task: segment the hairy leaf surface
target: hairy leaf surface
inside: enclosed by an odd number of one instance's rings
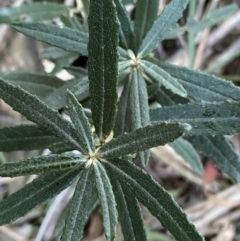
[[[100,204],[103,218],[103,224],[105,232],[105,235],[108,241],[110,241],[114,240],[115,236],[117,221],[117,214],[115,198],[113,193],[111,184],[105,169],[103,165],[99,162],[98,161],[93,164],[95,176],[96,185]]]
[[[240,158],[239,156],[234,150],[230,144],[224,136],[211,137],[203,136],[191,136],[193,137],[189,137],[189,139],[199,151],[208,156],[219,169],[226,173],[231,177],[239,182],[240,182]]]
[[[204,134],[211,135],[225,135],[239,133],[240,131],[240,127],[238,124],[240,116],[240,106],[239,102],[229,102],[231,101],[210,103],[203,101],[199,103],[191,103],[183,105],[176,105],[169,107],[157,108],[150,111],[150,115],[152,123],[163,122],[163,121],[188,123],[193,127],[189,134],[193,135],[200,135]]]
[[[112,0],[92,0],[90,5],[89,22],[89,35],[90,35],[88,47],[89,54],[88,65],[89,84],[92,107],[92,114],[96,132],[101,140],[104,140],[110,133],[114,125],[116,111],[117,97],[118,53],[117,55],[118,39],[118,29],[119,31],[117,16],[115,6]]]
[[[55,76],[48,74],[37,73],[14,71],[12,72],[0,72],[0,78],[2,78],[8,81],[9,83],[20,86],[20,87],[29,92],[32,94],[36,95],[41,99],[52,92],[55,88],[57,88],[61,87],[64,83],[64,82]]]
[[[25,215],[32,210],[42,204],[45,203],[52,198],[69,186],[75,179],[79,174],[82,167],[76,167],[76,168],[65,170],[44,175],[39,177],[32,182],[26,185],[21,189],[2,201],[0,203],[0,225],[8,224],[21,217]]]
[[[147,34],[142,43],[140,49],[140,56],[145,56],[149,54],[153,50],[157,47],[157,44],[165,38],[171,30],[171,29],[175,27],[176,23],[181,16],[183,11],[186,7],[189,1],[190,0],[172,0],[164,9],[163,11],[154,23],[153,25]]]
[[[173,77],[165,71],[156,65],[151,63],[151,62],[143,60],[142,59],[140,63],[144,70],[146,74],[150,76],[155,82],[160,84],[164,86],[167,89],[176,94],[180,96],[185,97],[187,96],[187,93],[181,83],[179,83],[179,80]]]
[[[3,165],[0,165],[0,176],[3,177],[8,177],[25,176],[35,174],[39,174],[57,171],[60,170],[70,168],[78,164],[83,163],[84,157],[81,155],[76,155],[68,153],[64,153],[66,154],[39,156],[30,158],[23,160],[13,162],[9,162]]]
[[[153,180],[151,176],[128,161],[122,160],[111,160],[111,162],[104,162],[104,166],[105,166],[109,174],[113,179],[118,180],[121,184],[126,189],[130,190],[141,203],[148,208],[149,211],[160,221],[163,226],[168,229],[175,238],[179,241],[203,241],[203,239],[197,231],[192,223],[188,219],[185,213],[181,209],[168,192],[160,186],[157,182]]]
[[[88,52],[87,50],[88,36],[86,33],[80,31],[65,27],[64,28],[54,25],[45,24],[41,23],[21,23],[19,24],[15,24],[14,23],[13,28],[27,36],[60,48],[65,50],[87,56]]]
[[[133,30],[131,26],[131,22],[129,14],[126,10],[123,4],[122,5],[122,0],[114,0],[114,3],[115,1],[118,17],[118,19],[120,23],[119,35],[120,37],[120,46],[125,49],[132,49],[134,44],[134,37]]]
[[[189,125],[173,123],[159,123],[161,124],[150,125],[133,131],[129,133],[123,134],[113,139],[109,142],[104,145],[100,150],[101,157],[105,157],[109,158],[114,157],[118,157],[146,150],[152,147],[160,145],[164,145],[169,142],[171,142],[181,136],[191,128]]]
[[[125,132],[129,132],[131,128],[131,124],[129,118],[130,113],[129,96],[130,98],[131,82],[132,80],[130,76],[129,75],[126,82],[118,104],[118,109],[115,127],[114,132],[114,136],[117,136],[122,134]]]
[[[67,90],[68,89],[73,92],[76,95],[77,99],[81,101],[87,97],[88,97],[89,93],[89,82],[87,77],[80,76],[76,78],[68,81],[62,86],[54,90],[53,92],[43,99],[43,103],[44,102],[50,107],[57,110],[63,108],[66,104],[66,100],[65,93]]]
[[[79,145],[77,136],[73,126],[71,123],[61,117],[58,112],[52,109],[47,106],[36,97],[30,94],[19,87],[14,86],[8,83],[4,80],[0,79],[0,95],[3,100],[10,105],[17,111],[21,113],[30,120],[38,124],[42,127],[46,129],[51,132],[58,137],[67,142],[72,146],[79,150],[84,149]]]
[[[81,172],[74,194],[71,201],[71,207],[66,220],[66,225],[64,229],[63,234],[61,238],[62,241],[78,241],[82,239],[83,235],[84,227],[88,219],[90,204],[91,206],[91,199],[94,186],[95,182],[94,181],[94,173],[92,169],[85,169],[85,170]]]
[[[67,103],[69,108],[68,109],[71,119],[75,127],[79,142],[81,146],[85,148],[85,153],[93,154],[95,150],[95,145],[93,135],[92,133],[90,124],[85,114],[81,104],[79,103],[73,94],[69,91],[67,91]]]
[[[113,186],[113,190],[116,200],[117,204],[117,208],[121,225],[121,229],[123,233],[125,241],[147,241],[147,237],[145,231],[142,217],[140,211],[139,203],[138,202],[134,196],[125,186],[121,186],[121,185],[117,180],[113,178],[111,182]]]
[[[136,10],[134,22],[135,43],[135,47],[136,51],[138,51],[141,44],[142,44],[142,40],[143,40],[147,33],[151,28],[155,20],[156,20],[159,7],[159,0],[138,0],[136,4]]]
[[[131,127],[132,130],[138,129],[146,126],[149,125],[150,121],[149,115],[148,100],[147,90],[145,81],[140,71],[138,70],[133,70],[132,77],[130,94],[129,98],[130,106],[130,116],[132,124]],[[139,153],[141,162],[145,165],[147,164],[150,156],[150,152],[148,151],[144,151],[146,152],[141,152]]]
[[[69,13],[69,9],[65,6],[62,4],[43,2],[39,3],[24,4],[18,7],[2,8],[0,11],[0,23],[11,24],[17,22],[23,22],[21,21],[30,22],[37,21],[46,20],[61,16],[63,14],[67,14]]]
[[[240,100],[240,88],[236,86],[232,83],[228,81],[223,80],[212,75],[207,74],[194,70],[165,63],[155,60],[149,60],[156,64],[178,80],[183,86],[187,92],[189,98],[196,101],[202,101],[200,100],[211,101],[236,100],[234,101]]]
[[[59,142],[60,140],[54,136],[51,132],[42,130],[38,126],[34,125],[20,125],[16,126],[6,127],[0,128],[0,150],[6,152],[10,151],[25,150],[23,151],[31,150],[48,148],[51,144]]]

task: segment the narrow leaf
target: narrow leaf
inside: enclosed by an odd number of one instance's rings
[[[77,100],[73,94],[69,91],[68,90],[66,95],[67,97],[68,110],[72,121],[75,127],[79,142],[81,146],[85,148],[85,153],[88,153],[93,154],[95,150],[95,145],[93,135],[91,129],[90,124],[83,110],[82,106]]]
[[[59,142],[60,140],[54,136],[53,136],[51,132],[42,130],[38,126],[34,125],[20,125],[16,126],[0,128],[0,150],[5,152],[12,151],[22,150],[26,151],[28,150],[43,149],[48,148],[51,144]]]
[[[56,88],[57,88],[61,87],[64,83],[64,82],[55,76],[49,75],[51,74],[34,73],[15,71],[13,72],[0,72],[0,78],[2,78],[6,80],[10,83],[14,85],[17,85],[24,89],[32,94],[36,95],[40,98],[42,98],[49,94]]]
[[[127,78],[125,85],[118,104],[118,109],[115,127],[114,132],[114,136],[117,136],[122,134],[125,132],[129,132],[131,129],[131,124],[129,120],[130,110],[129,100],[131,83],[131,78],[129,74],[129,78]]]
[[[195,21],[191,21],[189,25],[188,26],[188,31],[192,33],[192,34],[196,34],[202,31],[206,28],[207,28],[211,27],[227,18],[238,10],[238,6],[235,4],[231,4],[221,8],[209,11],[205,18],[199,23]]]
[[[224,136],[211,137],[201,136],[191,136],[193,137],[189,137],[189,139],[199,151],[208,156],[219,169],[226,173],[231,177],[239,182],[240,182],[240,158],[239,156],[234,150],[230,144],[226,139]]]
[[[114,0],[114,2],[115,2],[118,15],[118,19],[120,23],[119,35],[120,37],[120,43],[119,45],[123,48],[127,50],[128,49],[132,49],[134,44],[134,36],[133,31],[131,26],[131,22],[129,14],[126,10],[123,4],[122,5],[122,0]]]
[[[5,162],[6,164],[6,159],[3,153],[1,151],[0,153],[0,165],[4,164]]]
[[[155,60],[151,59],[150,61],[157,65],[179,81],[187,92],[189,98],[196,101],[202,101],[200,100],[211,101],[236,100],[240,100],[240,88],[234,85],[232,82],[223,80],[212,75],[207,74],[197,71],[182,67],[180,67]]]
[[[47,59],[53,60],[54,61],[58,61],[60,59],[70,59],[74,57],[79,57],[79,55],[75,53],[64,50],[63,49],[52,46],[45,49],[44,50],[41,54],[41,57]],[[64,67],[66,67],[65,65]]]
[[[75,179],[79,173],[82,167],[75,167],[77,168],[65,170],[44,175],[39,177],[29,184],[25,185],[24,187],[7,198],[0,202],[0,225],[8,224],[21,217],[25,215],[32,210],[42,204],[45,203],[52,198],[69,186]]]
[[[92,109],[93,121],[95,126],[96,132],[101,140],[104,140],[110,133],[114,125],[117,100],[117,88],[118,60],[117,48],[118,46],[118,23],[114,3],[110,0],[92,0],[90,5],[89,22],[89,35],[90,35],[88,47],[89,54],[88,67],[90,95],[92,104]]]
[[[134,22],[135,43],[135,47],[136,51],[138,51],[143,39],[144,39],[147,33],[151,28],[153,24],[157,17],[159,6],[159,0],[138,0],[136,4],[136,10]]]
[[[103,217],[103,224],[105,232],[106,240],[110,241],[114,240],[116,230],[117,220],[117,214],[115,198],[113,193],[111,184],[105,169],[103,165],[99,162],[95,162],[93,166],[96,180],[96,186],[98,191],[98,195],[101,207],[101,209]]]
[[[187,98],[182,97],[178,95],[174,94],[170,91],[163,87],[159,88],[155,94],[155,98],[158,103],[162,106],[168,106],[178,104],[185,104],[189,103],[189,99]]]
[[[150,61],[141,60],[141,62],[140,63],[144,70],[146,74],[150,76],[155,82],[160,84],[164,86],[167,89],[176,94],[180,96],[185,97],[187,96],[187,93],[181,83],[179,83],[179,80],[173,77],[165,71],[156,65],[149,62]]]
[[[47,106],[36,97],[30,94],[19,87],[14,86],[8,83],[4,80],[0,79],[0,95],[3,100],[10,105],[17,111],[23,114],[25,117],[51,132],[58,137],[67,142],[72,146],[76,148],[80,151],[84,149],[79,145],[78,140],[76,133],[72,124],[66,120],[62,118],[58,112],[52,109]]]
[[[64,229],[63,234],[61,238],[62,241],[78,241],[82,239],[83,235],[84,227],[88,219],[90,205],[91,203],[91,198],[94,186],[94,173],[92,169],[85,169],[80,175],[74,194],[71,201],[71,207],[66,220],[66,225]]]
[[[87,77],[84,77],[82,76],[68,81],[62,86],[54,90],[53,92],[43,99],[43,103],[44,102],[50,107],[57,110],[63,108],[66,104],[66,99],[65,94],[67,90],[68,89],[76,94],[78,100],[82,100],[89,96],[89,82]]]
[[[29,37],[31,37],[35,39],[49,44],[65,50],[87,56],[88,52],[87,49],[88,35],[85,33],[80,31],[65,27],[60,27],[56,25],[52,25],[40,23],[19,23],[21,24],[16,24],[12,25],[14,29],[20,32]]]
[[[188,123],[193,127],[189,134],[194,135],[200,135],[204,134],[211,135],[225,135],[239,133],[240,131],[240,127],[238,123],[240,119],[240,107],[239,102],[233,102],[229,101],[223,102],[215,102],[211,103],[203,101],[199,103],[191,103],[183,105],[175,105],[170,107],[158,108],[154,109],[150,111],[150,115],[152,123],[163,122],[167,121],[176,123],[174,122]]]
[[[118,179],[111,179],[111,182],[113,186],[113,190],[116,200],[117,204],[117,208],[121,225],[121,229],[123,233],[125,241],[147,241],[147,237],[144,228],[143,220],[140,211],[139,203],[129,189],[122,186],[121,185],[117,180]]]
[[[144,57],[154,50],[159,42],[165,39],[165,38],[171,30],[175,27],[176,23],[181,16],[189,1],[190,0],[172,0],[164,9],[163,11],[154,23],[152,27],[149,31],[144,39],[140,48],[140,53],[139,55]]]
[[[191,144],[187,141],[181,138],[178,139],[171,143],[170,144],[179,155],[183,157],[183,158],[198,174],[203,175],[203,166],[201,160],[199,156]]]
[[[132,77],[130,94],[129,98],[130,106],[130,113],[132,125],[131,124],[131,129],[133,130],[141,128],[146,126],[149,125],[150,121],[149,114],[148,101],[148,97],[146,85],[145,81],[140,71],[135,69],[133,72]],[[140,159],[143,165],[147,165],[150,155],[149,151],[144,151],[146,152],[140,152]]]
[[[0,23],[11,24],[17,22],[23,22],[21,21],[30,22],[46,20],[61,16],[63,14],[67,14],[69,13],[69,9],[65,6],[62,4],[51,3],[45,2],[40,3],[23,4],[23,5],[17,7],[3,8],[0,11]]]
[[[177,204],[166,190],[161,187],[157,182],[153,180],[151,176],[128,161],[122,160],[111,160],[111,162],[104,162],[104,165],[112,179],[119,181],[124,188],[131,191],[134,195],[143,205],[147,207],[150,212],[158,219],[165,228],[169,230],[174,237],[179,241],[202,241],[204,240],[197,231],[193,225],[188,219],[186,215]]]
[[[72,75],[79,78],[80,77],[87,76],[87,72],[86,69],[85,69],[81,67],[70,66],[68,67],[63,68],[66,70]]]
[[[55,155],[39,156],[30,158],[23,160],[13,162],[9,162],[3,165],[0,165],[0,176],[3,177],[8,177],[25,176],[35,174],[39,174],[51,172],[60,170],[70,168],[78,164],[83,163],[84,157],[80,155],[76,155],[68,153],[64,153],[66,154]]]
[[[173,123],[159,123],[161,124],[150,125],[119,136],[113,139],[109,142],[104,145],[100,150],[101,157],[107,157],[109,158],[114,157],[118,157],[146,150],[153,147],[160,145],[164,145],[169,142],[171,142],[181,136],[191,128],[189,125]]]

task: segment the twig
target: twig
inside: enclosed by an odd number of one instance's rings
[[[18,241],[26,241],[26,237],[19,233],[11,229],[7,226],[1,226],[0,228],[0,232],[1,232],[13,239],[13,240]]]

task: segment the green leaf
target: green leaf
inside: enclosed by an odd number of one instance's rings
[[[91,0],[89,19],[89,35],[90,35],[88,47],[89,54],[88,65],[88,69],[90,94],[92,105],[92,114],[96,132],[102,141],[109,135],[114,125],[116,111],[117,97],[117,86],[118,64],[118,56],[117,52],[118,42],[118,23],[115,6],[112,0]]]
[[[24,21],[27,22],[33,22],[51,19],[61,16],[63,14],[67,14],[69,13],[69,9],[65,6],[61,4],[42,2],[43,3],[38,3],[24,4],[18,7],[2,8],[0,11],[0,23],[13,24],[11,23]]]
[[[189,103],[189,99],[181,97],[181,96],[174,94],[170,91],[166,89],[163,87],[159,88],[155,94],[155,98],[158,103],[162,106],[166,106],[178,104],[185,104]]]
[[[6,159],[3,153],[1,151],[0,153],[0,165],[4,164],[5,162],[6,164]]]
[[[90,124],[83,110],[82,106],[75,97],[70,91],[67,91],[67,104],[69,108],[68,109],[71,119],[74,125],[76,130],[76,134],[78,137],[79,142],[81,146],[85,148],[85,153],[88,154],[88,153],[92,155],[95,151],[95,145],[93,135],[92,133]]]
[[[235,100],[240,100],[240,88],[236,86],[232,83],[228,81],[223,80],[212,75],[210,75],[197,71],[182,67],[180,67],[155,60],[148,60],[152,62],[167,72],[179,81],[187,92],[189,98],[196,101],[202,101],[200,100],[211,101]]]
[[[150,125],[119,136],[113,139],[109,142],[104,145],[100,150],[100,156],[104,158],[118,157],[146,150],[153,147],[160,145],[164,145],[169,142],[171,142],[181,136],[191,128],[189,125],[174,123],[159,123],[161,124]]]
[[[110,241],[114,240],[115,236],[117,221],[117,214],[115,198],[113,193],[111,184],[105,169],[103,165],[98,161],[93,164],[94,169],[96,186],[98,191],[98,195],[101,207],[101,211],[103,216],[103,224],[105,232],[106,240]]]
[[[12,162],[5,163],[4,165],[0,165],[0,176],[3,177],[8,177],[25,176],[35,174],[41,174],[65,169],[73,167],[78,164],[83,163],[84,159],[85,158],[81,155],[76,155],[68,153],[64,153],[66,154],[55,155],[39,156],[30,158],[23,160]]]
[[[125,85],[118,104],[118,110],[117,114],[115,127],[114,132],[114,136],[117,136],[122,134],[125,132],[129,132],[131,129],[131,124],[129,119],[130,111],[129,113],[130,109],[129,101],[131,82],[131,75],[129,75],[129,78],[127,78]]]
[[[194,135],[200,135],[204,134],[209,135],[225,135],[239,133],[240,131],[240,127],[238,123],[240,119],[240,103],[228,101],[224,102],[216,102],[210,103],[203,101],[199,103],[191,103],[183,105],[176,105],[169,107],[157,108],[150,111],[151,122],[156,123],[168,121],[169,122],[174,122],[188,123],[193,127],[189,134]]]
[[[67,72],[74,76],[78,78],[82,77],[87,76],[87,72],[86,69],[85,69],[81,67],[70,66],[63,68],[68,71]]]
[[[161,222],[162,226],[169,230],[174,237],[179,241],[202,241],[204,240],[197,231],[193,225],[188,219],[185,213],[181,209],[168,192],[165,190],[144,171],[140,169],[135,165],[128,161],[122,160],[111,160],[111,162],[104,162],[104,165],[112,179],[119,181],[124,188],[132,192],[135,197],[145,206],[146,206],[151,213]]]
[[[48,148],[51,144],[55,143],[60,142],[60,140],[54,136],[53,136],[51,132],[42,130],[38,126],[34,125],[17,125],[19,126],[15,126],[0,128],[0,150],[6,152],[10,151],[25,150],[23,151]]]
[[[83,147],[79,145],[78,140],[75,129],[71,123],[66,120],[62,118],[58,112],[52,109],[47,106],[36,97],[30,94],[19,87],[14,86],[8,83],[4,80],[0,78],[0,95],[3,100],[10,105],[17,111],[23,114],[25,117],[51,132],[56,136],[60,138],[79,150],[83,150]]]
[[[132,75],[131,87],[129,99],[130,109],[131,123],[132,121],[131,129],[133,130],[141,128],[146,126],[149,125],[150,121],[149,115],[148,100],[148,95],[145,81],[143,77],[141,72],[138,70],[134,69]],[[150,152],[148,151],[144,151],[146,152],[140,152],[140,159],[143,165],[147,165],[150,156]]]
[[[72,151],[75,149],[63,142],[57,142],[59,143],[54,143],[48,147],[51,152],[55,154],[62,154],[60,153]]]
[[[138,51],[143,39],[144,39],[147,33],[151,28],[153,24],[157,17],[159,6],[159,0],[138,0],[136,4],[136,10],[134,22],[135,43],[135,50]]]
[[[43,98],[49,94],[56,88],[57,88],[61,87],[64,83],[63,81],[56,77],[49,74],[36,73],[22,72],[12,71],[14,72],[0,72],[0,78],[2,78],[6,80],[10,83],[14,85],[17,85],[24,89],[32,94],[36,95],[40,98]]]
[[[79,57],[79,55],[75,53],[64,50],[63,49],[51,46],[51,47],[46,48],[41,54],[41,57],[47,59],[53,60],[54,61],[58,61],[60,59],[70,59],[74,57]],[[65,65],[64,67],[66,67]]]
[[[195,21],[191,21],[188,25],[188,31],[192,33],[192,34],[196,34],[205,29],[211,27],[227,18],[232,14],[238,10],[238,6],[235,4],[231,4],[221,8],[209,11],[205,18],[199,23]]]
[[[89,82],[87,77],[85,77],[81,76],[83,77],[78,77],[74,79],[67,81],[64,85],[59,88],[54,90],[53,92],[43,99],[43,103],[44,102],[50,107],[57,110],[62,108],[66,105],[66,101],[65,94],[67,90],[68,89],[73,92],[77,97],[77,99],[81,101],[82,100],[89,96]]]
[[[171,29],[175,27],[176,23],[181,16],[189,1],[190,0],[172,0],[164,9],[163,11],[154,23],[152,27],[149,31],[144,39],[140,48],[140,53],[139,55],[144,57],[154,50],[159,42],[165,39],[165,38],[171,30]]]
[[[174,148],[174,149],[179,155],[183,157],[183,158],[198,174],[203,175],[203,166],[200,158],[198,154],[193,147],[189,142],[181,138],[178,139],[173,142],[169,145]]]
[[[120,27],[119,31],[120,41],[119,45],[123,48],[127,50],[129,49],[133,49],[134,45],[134,41],[133,43],[134,37],[133,30],[131,24],[131,22],[129,14],[126,10],[122,3],[122,0],[114,0],[114,2],[115,2],[118,15],[118,19],[120,23]]]
[[[21,217],[25,215],[32,210],[42,204],[45,203],[52,198],[69,186],[75,180],[79,173],[82,167],[77,167],[69,170],[65,170],[44,175],[39,177],[32,182],[26,185],[21,189],[2,201],[0,203],[0,225],[8,224]]]
[[[61,17],[60,18],[62,23],[67,27],[75,29],[80,31],[84,31],[85,32],[84,26],[83,25],[79,20],[77,16],[78,15],[69,16],[71,15],[61,15]]]
[[[131,192],[128,189],[121,186],[117,179],[111,179],[111,182],[113,186],[113,190],[116,200],[117,204],[117,208],[121,225],[121,229],[123,233],[125,241],[147,241],[147,237],[144,228],[143,220],[140,212],[140,208],[138,202]]]
[[[146,84],[141,72],[138,70],[134,69],[133,71],[131,85],[131,93],[129,97],[131,111],[132,129],[136,129],[147,126],[149,124],[150,120],[149,116],[148,99]]]
[[[187,93],[181,83],[179,83],[179,80],[175,78],[165,71],[156,65],[148,61],[142,60],[141,60],[140,64],[143,68],[146,74],[150,76],[155,82],[160,84],[164,86],[167,89],[176,94],[180,96],[185,97],[187,96]]]
[[[193,137],[189,137],[189,139],[199,151],[208,156],[219,169],[226,173],[231,177],[239,182],[240,182],[240,158],[239,156],[234,150],[230,144],[226,139],[224,136],[211,137],[203,136],[191,136]]]
[[[88,36],[86,33],[80,31],[65,27],[60,27],[56,25],[52,25],[40,23],[19,23],[21,24],[16,24],[12,25],[13,28],[18,31],[29,37],[31,37],[35,39],[49,44],[65,50],[87,56],[88,52],[87,50]]]
[[[64,229],[63,234],[61,238],[62,241],[78,241],[82,239],[83,235],[83,230],[86,223],[88,219],[90,205],[91,203],[91,199],[94,186],[94,174],[93,170],[89,168],[90,169],[85,169],[80,175],[74,194],[71,201],[71,207],[66,220],[66,225]]]

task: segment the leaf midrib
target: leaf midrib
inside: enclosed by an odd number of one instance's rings
[[[46,188],[47,187],[43,186],[39,188],[39,190],[38,188],[36,192],[32,192],[32,194],[23,200],[19,200],[19,202],[10,208],[12,209],[17,207],[18,206],[22,205],[22,203],[26,202],[34,196],[36,195]],[[72,170],[72,169],[70,170],[66,173],[64,175],[60,175],[60,177],[59,177],[49,184],[49,187],[51,184],[51,186],[58,182],[58,181],[62,179],[69,174],[69,172],[73,171]],[[1,212],[1,215],[3,215],[10,210],[8,209],[4,210],[6,211]]]
[[[185,230],[180,226],[179,225],[171,216],[167,210],[159,204],[158,200],[150,194],[150,195],[153,199],[155,203],[159,208],[160,206],[161,211],[168,215],[168,216],[175,225],[180,229],[182,234],[185,234],[183,235],[187,238],[186,240],[192,241],[185,232]],[[136,187],[137,185],[139,189],[143,192],[149,196],[149,194],[144,188],[143,189],[141,185],[138,185],[138,184],[132,177],[128,175],[111,163],[107,161],[107,163],[119,173],[121,174],[119,175],[125,176],[126,179],[130,179],[131,181],[135,183]]]
[[[156,31],[155,35],[152,37],[148,44],[148,45],[144,46],[146,47],[140,51],[140,55],[142,55],[142,53],[146,50],[148,46],[150,46],[150,45],[156,37],[158,35],[159,31]],[[180,0],[179,3],[175,9],[169,17],[169,19],[171,19],[173,14],[175,13],[176,9],[178,9],[178,7],[180,3]],[[164,28],[164,26],[169,22],[165,21],[163,22],[165,23],[160,26],[162,27],[158,29],[160,29]],[[145,38],[149,35],[147,34]],[[155,23],[157,21],[156,19]]]
[[[77,223],[76,221],[78,217],[80,207],[82,206],[80,205],[78,205],[77,210],[75,214],[72,218],[74,218],[74,225],[72,229],[71,230],[71,234],[68,236],[70,236],[70,240],[71,240],[73,235],[73,230],[74,232]],[[88,179],[89,175],[89,172],[91,171],[89,171],[85,178],[84,183],[83,190],[83,194],[85,194],[84,193],[86,189]],[[84,197],[84,195],[82,195],[81,196],[81,197],[79,201],[79,203],[81,203]]]
[[[42,113],[37,111],[31,106],[27,105],[27,109],[33,110],[32,111],[32,113],[36,113],[40,115],[46,122],[46,123],[50,123],[51,126],[55,126],[56,130],[60,133],[65,133],[63,134],[69,138],[65,138],[66,140],[72,144],[80,150],[82,151],[84,149],[80,146],[79,146],[78,142],[71,137],[71,135],[70,135],[62,129],[57,125],[54,124],[56,123],[51,120],[47,118],[45,118],[45,117]],[[17,102],[20,100],[16,97],[12,95],[11,96],[12,100],[13,99]],[[26,106],[26,103],[24,103],[24,106]],[[63,138],[63,136],[62,136],[59,138]]]
[[[132,140],[130,145],[129,142],[121,145],[120,147],[120,145],[116,145],[116,147],[110,149],[103,152],[100,151],[100,153],[104,158],[104,156],[108,156],[109,152],[111,155],[111,153],[117,151],[115,150],[126,148],[126,146],[131,145],[132,145],[133,142],[136,146],[136,143],[141,142],[139,143],[144,142],[145,142],[150,139],[150,140],[156,138],[154,137],[159,136],[159,134],[154,134],[156,135],[147,136],[143,138],[141,138],[141,141],[138,141]],[[175,133],[175,131],[168,131],[169,135],[172,135],[170,134]],[[110,142],[109,143],[110,145]]]

